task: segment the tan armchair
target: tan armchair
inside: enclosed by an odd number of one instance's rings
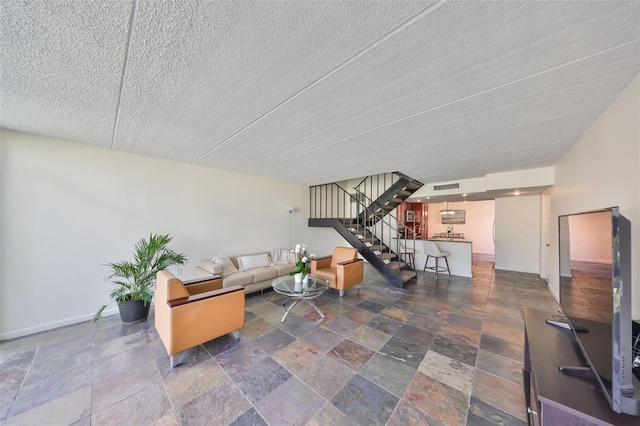
[[[339,290],[341,298],[343,296],[346,289],[359,284],[363,281],[364,269],[363,260],[358,258],[358,254],[357,249],[349,247],[335,247],[332,256],[313,259],[311,263],[311,275],[327,279],[330,283],[330,287]]]
[[[239,330],[244,326],[245,314],[245,295],[244,288],[238,285],[222,289],[222,278],[206,279],[183,282],[167,271],[160,271],[157,275],[157,281],[155,295],[155,327],[170,357],[171,368],[178,364],[175,355],[185,350],[229,333],[233,332],[235,338],[239,340]]]

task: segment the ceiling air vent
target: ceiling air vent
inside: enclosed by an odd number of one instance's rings
[[[443,190],[455,189],[459,189],[460,186],[459,183],[455,183],[451,184],[439,185],[434,185],[433,189],[434,191]]]

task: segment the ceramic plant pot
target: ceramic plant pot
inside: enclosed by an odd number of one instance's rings
[[[147,319],[149,312],[150,307],[150,303],[145,306],[144,301],[140,300],[133,301],[129,301],[122,303],[118,303],[118,305],[122,322],[126,325],[135,324],[143,321]]]

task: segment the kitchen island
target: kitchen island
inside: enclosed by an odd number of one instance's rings
[[[452,275],[471,278],[472,276],[472,244],[471,240],[461,239],[429,238],[428,240],[436,243],[441,251],[449,252],[447,258],[450,270]],[[423,242],[425,240],[415,239],[415,253],[416,271],[422,271],[425,265],[426,257]],[[414,239],[403,239],[402,244],[408,249],[413,249]],[[439,276],[444,277],[448,274],[440,272]],[[433,265],[434,260],[430,258],[430,266]],[[440,265],[444,265],[444,261],[440,261]]]

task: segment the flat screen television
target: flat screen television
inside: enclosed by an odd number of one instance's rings
[[[573,333],[590,371],[605,395],[614,412],[640,416],[640,383],[633,373],[633,348],[631,298],[631,222],[620,214],[617,206],[600,210],[559,216],[560,288],[560,303],[562,312]],[[572,369],[565,366],[561,370],[571,373]]]

